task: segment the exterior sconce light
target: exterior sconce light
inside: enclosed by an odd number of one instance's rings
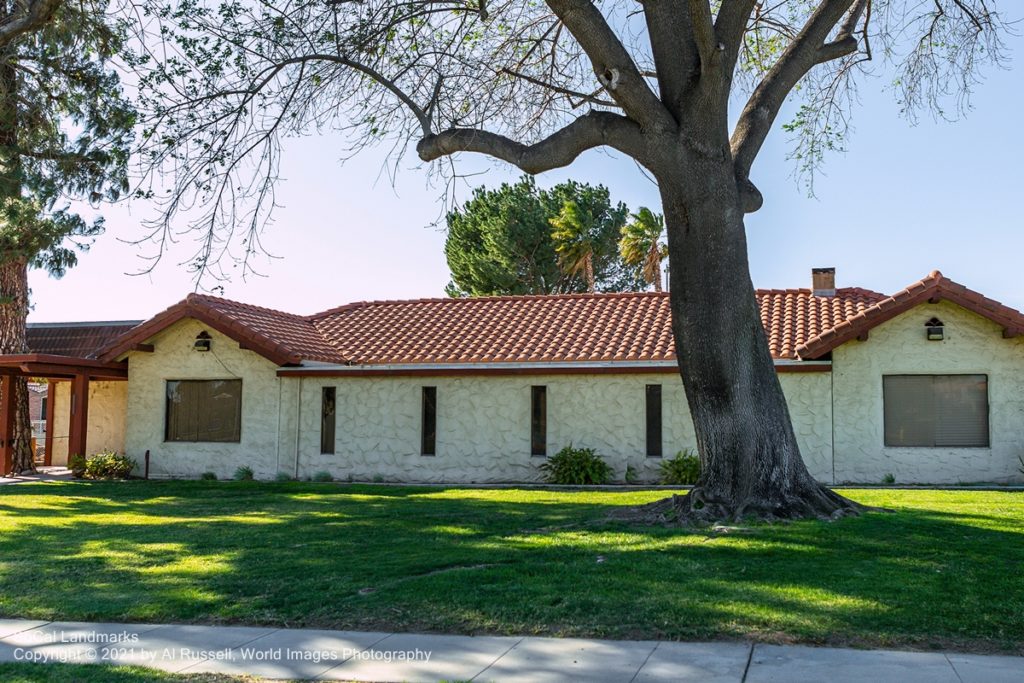
[[[930,341],[942,341],[944,338],[944,326],[941,320],[937,318],[933,318],[925,323],[926,329],[926,338]]]
[[[193,347],[196,352],[209,352],[211,349],[211,344],[212,338],[206,331],[202,331],[195,339]]]

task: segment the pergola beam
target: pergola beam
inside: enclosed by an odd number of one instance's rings
[[[71,411],[71,421],[68,448],[68,460],[70,466],[70,458],[78,454],[86,458],[89,390],[89,375],[77,375],[72,382]]]

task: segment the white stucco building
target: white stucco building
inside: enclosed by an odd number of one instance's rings
[[[656,479],[660,460],[696,443],[675,361],[667,294],[637,293],[373,302],[359,303],[304,317],[196,294],[100,346],[91,361],[123,376],[54,384],[52,462],[66,462],[73,387],[87,409],[86,452],[112,448],[143,462],[148,451],[151,477],[229,476],[243,464],[263,479],[281,472],[304,478],[324,470],[339,479],[453,483],[537,481],[542,459],[570,443],[597,449],[622,477],[628,464],[650,482]],[[1024,442],[1024,315],[934,273],[891,296],[857,288],[835,289],[832,269],[817,269],[812,289],[761,290],[756,295],[805,461],[814,475],[826,483],[879,482],[891,475],[898,483],[1019,482]]]

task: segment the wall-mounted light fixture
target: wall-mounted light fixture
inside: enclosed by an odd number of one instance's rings
[[[206,331],[202,331],[196,338],[194,342],[194,350],[200,352],[207,352],[211,350],[211,344],[212,338]]]
[[[926,338],[930,341],[942,341],[944,338],[944,326],[941,320],[934,317],[925,323],[926,331]]]

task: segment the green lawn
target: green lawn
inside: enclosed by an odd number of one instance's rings
[[[766,526],[725,534],[578,522],[602,519],[611,507],[655,500],[665,492],[571,492],[351,486],[305,483],[135,482],[30,484],[0,487],[0,616],[51,619],[269,624],[334,628],[684,639],[749,637],[767,641],[1024,651],[1024,493],[860,490],[845,493],[863,503],[896,509],[832,523],[808,522]]]
[[[167,673],[152,669],[134,666],[117,666],[95,665],[8,663],[0,663],[0,679],[6,683],[254,683],[260,679],[249,677],[237,677],[214,674],[202,674],[184,675]]]

